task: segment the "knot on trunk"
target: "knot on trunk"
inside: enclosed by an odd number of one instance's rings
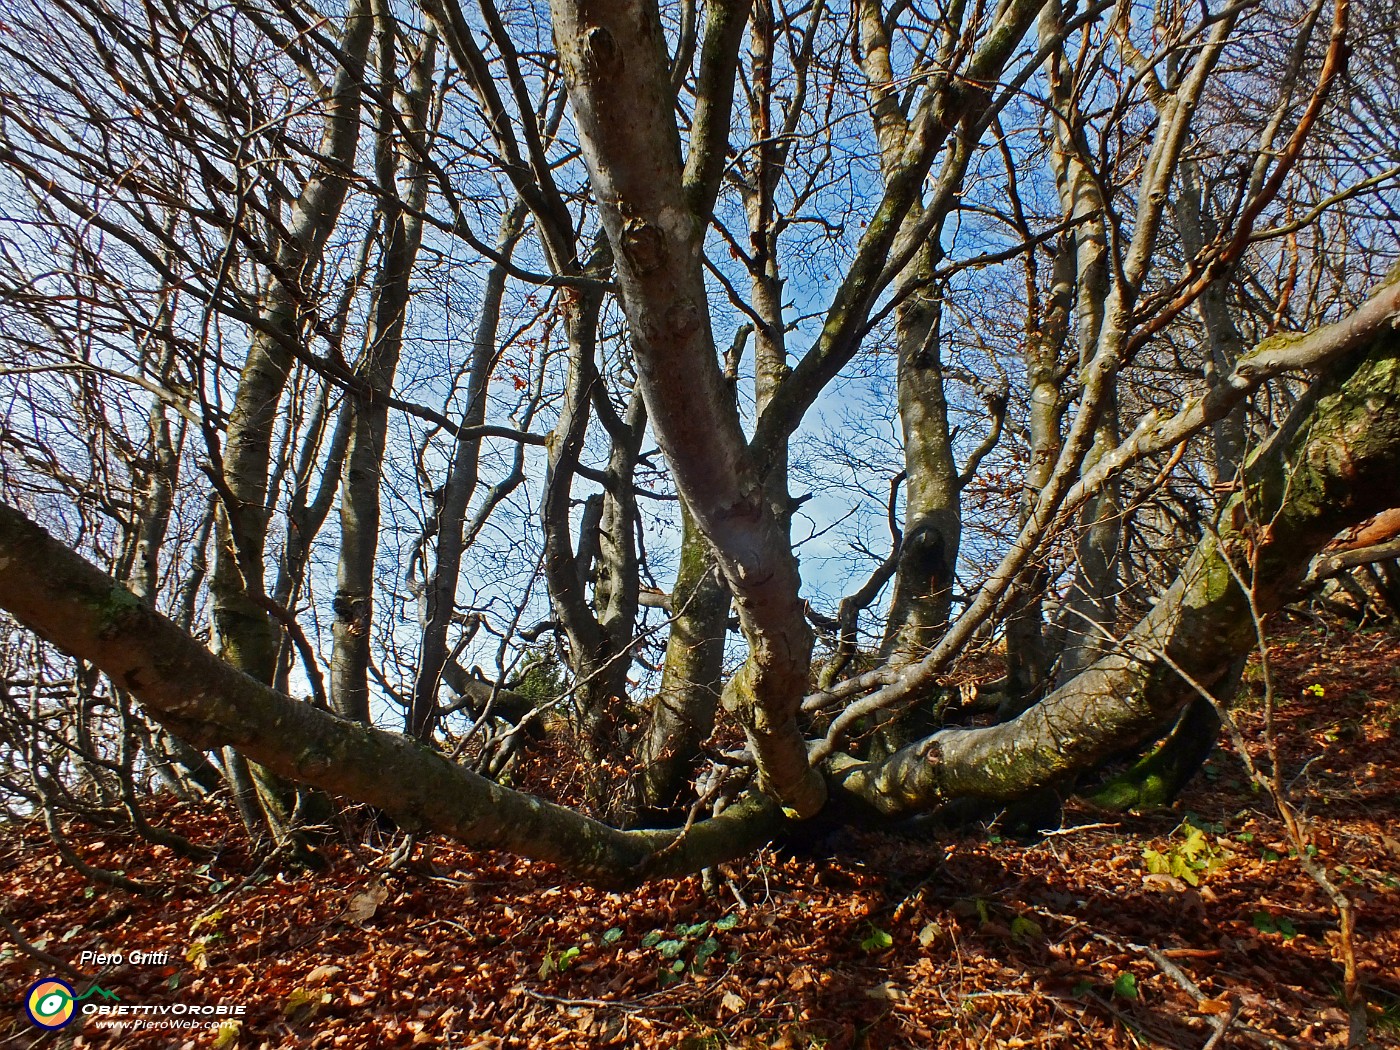
[[[651,273],[661,267],[664,257],[665,235],[660,227],[638,218],[629,218],[624,221],[622,245],[623,254],[634,270],[640,275]]]
[[[585,76],[592,78],[606,78],[614,76],[620,71],[625,63],[625,57],[612,34],[606,28],[599,26],[590,26],[583,31],[581,42],[582,63]]]

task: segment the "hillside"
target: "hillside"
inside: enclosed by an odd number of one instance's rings
[[[63,831],[80,858],[155,888],[145,897],[88,881],[58,854],[41,823],[9,830],[0,851],[0,875],[8,887],[0,932],[0,983],[15,1008],[30,984],[68,965],[79,996],[94,982],[126,1004],[243,1004],[245,1017],[214,1032],[110,1032],[81,1017],[46,1045],[280,1047],[961,1047],[1319,1047],[1345,1044],[1334,909],[1291,856],[1282,827],[1263,796],[1249,790],[1228,747],[1172,811],[1123,817],[1070,807],[1062,828],[1033,843],[1005,840],[995,830],[924,840],[908,834],[845,834],[799,852],[769,850],[720,872],[711,893],[694,877],[617,895],[577,884],[548,866],[429,840],[404,864],[389,872],[397,839],[363,818],[355,848],[326,847],[324,871],[293,873],[253,863],[231,810],[163,801],[151,806],[152,822],[220,850],[213,863],[197,865],[123,831],[70,824]],[[1307,813],[1318,859],[1359,908],[1356,948],[1376,1043],[1400,1046],[1400,642],[1393,633],[1344,630],[1302,629],[1275,646],[1279,740],[1295,799]],[[80,952],[167,953],[165,964],[79,965]],[[0,1028],[0,1046],[27,1046],[38,1032],[14,1009]],[[1261,737],[1259,703],[1246,695],[1239,720],[1251,742]]]

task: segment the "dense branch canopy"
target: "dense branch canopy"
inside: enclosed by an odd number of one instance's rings
[[[1377,0],[939,4],[654,0],[356,0],[332,11],[283,0],[256,9],[188,0],[116,11],[100,0],[21,0],[0,41],[0,606],[13,620],[0,661],[0,800],[11,813],[120,806],[139,820],[138,783],[188,793],[227,789],[252,837],[292,845],[330,795],[372,803],[400,824],[543,858],[612,884],[694,869],[743,852],[805,819],[929,814],[965,797],[1002,802],[1077,781],[1160,737],[1200,691],[1228,697],[1258,618],[1293,600],[1313,558],[1342,531],[1400,503],[1400,379],[1396,378],[1400,183],[1394,5]],[[995,714],[958,703],[970,678],[997,698]]]

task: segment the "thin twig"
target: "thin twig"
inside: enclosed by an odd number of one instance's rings
[[[1090,830],[1113,829],[1121,827],[1121,822],[1096,822],[1057,829],[1039,833],[1042,838],[1071,835]]]

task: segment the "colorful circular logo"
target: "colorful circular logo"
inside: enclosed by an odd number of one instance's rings
[[[55,1030],[63,1027],[71,1021],[75,1012],[75,991],[68,983],[56,978],[45,978],[32,985],[26,994],[25,1009],[31,1022],[41,1028]]]

